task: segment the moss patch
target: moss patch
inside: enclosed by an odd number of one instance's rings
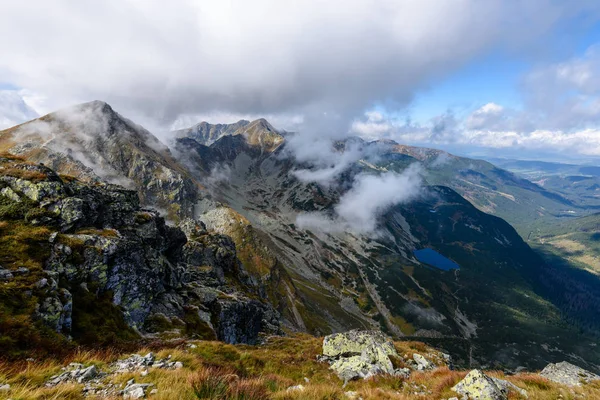
[[[73,316],[72,336],[80,343],[86,345],[119,345],[125,342],[131,341],[139,339],[139,335],[124,322],[122,311],[112,303],[113,292],[105,292],[97,296],[91,291],[80,288],[73,293]]]

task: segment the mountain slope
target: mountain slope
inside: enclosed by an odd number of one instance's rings
[[[221,138],[207,147],[189,138],[178,138],[175,149],[190,162],[200,166],[198,179],[206,181],[212,200],[199,207],[199,218],[217,230],[224,228],[210,221],[216,203],[226,204],[245,219],[261,237],[261,242],[276,256],[295,286],[299,315],[309,332],[321,333],[363,325],[383,329],[396,336],[417,335],[449,340],[468,339],[475,349],[473,358],[483,360],[492,358],[516,367],[515,362],[539,365],[557,355],[538,351],[537,343],[554,338],[554,345],[562,349],[569,348],[570,329],[563,322],[560,311],[548,298],[548,291],[537,283],[545,273],[545,264],[506,222],[479,211],[451,189],[431,185],[419,199],[392,209],[381,219],[386,221],[383,234],[375,238],[346,231],[328,231],[297,227],[297,215],[314,212],[323,221],[327,221],[339,199],[348,190],[354,177],[363,173],[378,174],[385,170],[402,170],[416,158],[387,144],[376,160],[358,160],[330,186],[301,182],[294,173],[300,166],[286,156],[285,142],[272,152],[260,152],[248,145],[240,135]],[[413,255],[414,250],[430,247],[460,264],[460,271],[441,271],[419,262]],[[499,170],[508,184],[513,182],[544,198],[536,186]],[[217,182],[207,179],[215,169],[228,170],[228,178]],[[488,323],[492,314],[494,323]]]
[[[0,150],[23,157],[30,161],[47,165],[60,173],[71,175],[87,182],[95,182],[101,180],[119,184],[137,190],[143,204],[155,206],[165,210],[170,218],[190,217],[193,213],[193,205],[197,197],[198,185],[189,175],[186,169],[175,160],[166,146],[161,143],[148,131],[119,115],[106,103],[95,101],[59,111],[29,122],[0,132]]]
[[[402,162],[407,163],[417,160],[425,166],[427,179],[430,183],[444,185],[452,188],[481,210],[505,219],[515,227],[522,237],[527,238],[533,227],[542,226],[558,217],[577,215],[584,215],[590,212],[587,205],[581,206],[568,197],[497,167],[485,161],[458,157],[439,150],[419,148],[392,143],[385,157],[389,160],[376,164],[386,168],[392,162],[397,162],[394,155],[409,156]]]

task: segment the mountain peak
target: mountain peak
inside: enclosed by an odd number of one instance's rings
[[[250,124],[250,121],[241,119],[237,122],[229,124],[213,124],[203,121],[189,128],[177,130],[173,132],[174,138],[189,138],[193,139],[199,143],[208,146],[215,142],[222,137],[236,134],[236,132]]]
[[[107,103],[98,99],[93,101],[78,104],[62,109],[50,114],[51,115],[62,115],[72,113],[83,112],[96,114],[109,115],[115,115],[117,114],[111,106]]]
[[[266,129],[275,131],[275,128],[264,118],[260,118],[253,121],[248,124],[250,126],[255,126],[260,127]]]
[[[175,131],[173,133],[176,138],[190,138],[204,145],[209,146],[226,136],[235,136],[240,135],[244,137],[249,145],[254,146],[258,146],[267,151],[274,151],[284,140],[279,131],[275,128],[264,118],[260,118],[252,121],[242,119],[235,123],[229,124],[213,124],[203,121],[189,128]]]
[[[235,134],[243,134],[248,144],[252,146],[259,146],[264,150],[271,152],[280,146],[285,140],[273,126],[264,118],[261,118],[251,122]]]

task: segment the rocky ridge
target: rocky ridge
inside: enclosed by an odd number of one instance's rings
[[[39,267],[27,269],[25,260],[12,257],[10,248],[3,248],[0,257],[5,272],[3,279],[8,282],[6,294],[24,296],[32,303],[30,318],[41,321],[55,332],[84,340],[97,338],[82,323],[86,321],[100,324],[124,322],[131,335],[170,335],[220,339],[232,343],[255,343],[262,332],[278,332],[278,313],[259,299],[264,288],[247,274],[237,257],[235,246],[229,237],[207,232],[202,223],[188,220],[181,224],[184,230],[167,225],[158,212],[140,207],[136,192],[107,184],[91,185],[59,175],[47,167],[9,158],[0,158],[0,182],[3,219],[13,220],[25,234],[38,228],[44,234],[35,245],[41,254]],[[95,316],[101,309],[115,317],[115,321],[105,321],[101,315]],[[4,234],[15,233],[4,226]]]

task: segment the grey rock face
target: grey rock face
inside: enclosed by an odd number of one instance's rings
[[[223,321],[218,328],[218,337],[229,343],[254,343],[260,332],[276,330],[279,316],[273,309],[255,300],[243,301],[234,301],[227,301],[219,302],[217,306],[220,310],[219,314],[219,320]]]
[[[39,315],[43,322],[57,332],[61,332],[66,333],[70,332],[72,323],[72,295],[68,290],[63,288],[57,290],[55,286],[48,292],[49,296],[45,298],[38,308]]]
[[[0,176],[0,184],[29,199],[34,212],[39,223],[60,231],[51,235],[47,245],[51,252],[44,265],[44,275],[35,285],[39,302],[35,315],[48,326],[60,333],[70,334],[73,323],[74,294],[84,290],[94,297],[109,294],[113,304],[123,311],[123,319],[128,325],[142,333],[159,333],[166,329],[178,329],[181,336],[190,335],[202,338],[212,332],[211,338],[217,338],[233,343],[255,343],[260,332],[279,333],[279,314],[267,304],[253,299],[263,292],[261,284],[250,279],[237,256],[235,245],[229,236],[210,234],[201,223],[189,219],[184,226],[190,238],[179,228],[168,225],[156,210],[141,209],[137,193],[115,185],[101,184],[91,186],[72,179],[64,180],[45,166],[14,162],[16,167],[26,168],[45,178],[30,181],[10,176]],[[165,323],[158,329],[150,329],[148,319],[155,315],[161,315]],[[12,279],[15,273],[0,268],[0,280]]]
[[[351,380],[360,378],[364,379],[379,374],[397,374],[390,357],[399,357],[392,341],[380,332],[352,330],[348,332],[329,335],[324,338],[323,347],[323,356],[330,362],[331,367],[345,383]],[[403,375],[406,371],[398,371],[398,374]]]
[[[570,363],[564,361],[559,363],[552,363],[547,365],[540,373],[541,376],[546,378],[551,381],[570,386],[581,386],[582,383],[588,383],[594,380],[600,380],[600,376]]]

